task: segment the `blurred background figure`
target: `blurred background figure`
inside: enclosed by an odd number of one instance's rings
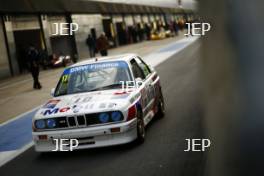
[[[31,75],[32,73],[33,81],[34,81],[33,84],[33,88],[36,89],[41,89],[42,87],[39,81],[39,53],[36,48],[32,45],[30,45],[30,46],[27,53],[27,57],[29,61],[30,69]]]
[[[93,37],[89,34],[87,40],[86,38],[86,43],[89,49],[90,57],[95,57],[96,42]]]
[[[105,33],[102,33],[98,39],[97,39],[96,43],[96,47],[97,51],[99,51],[102,57],[103,56],[107,56],[108,54],[107,49],[108,51],[109,46],[107,36],[106,38]]]
[[[147,40],[150,40],[151,32],[151,28],[149,24],[145,23],[145,31],[147,38]]]

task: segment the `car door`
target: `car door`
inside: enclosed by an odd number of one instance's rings
[[[149,113],[153,106],[155,94],[154,89],[152,82],[151,75],[151,71],[147,65],[139,58],[135,58],[131,60],[132,71],[136,80],[136,78],[141,78],[143,82],[142,81],[142,85],[138,88],[140,88],[141,96],[141,104],[144,116]]]
[[[154,73],[149,67],[140,57],[136,57],[135,59],[139,66],[143,72],[145,77],[145,86],[147,93],[147,103],[148,101],[147,107],[147,111],[153,110],[152,109],[154,105],[155,99],[156,96],[154,95],[156,94],[155,90],[155,86],[156,80],[154,78]]]

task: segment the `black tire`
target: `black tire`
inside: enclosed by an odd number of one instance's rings
[[[141,110],[137,110],[137,137],[136,142],[140,144],[144,142],[145,140],[145,127],[143,117],[142,111]]]
[[[161,90],[160,92],[160,96],[158,104],[158,108],[157,117],[162,118],[165,116],[165,105],[163,95]]]

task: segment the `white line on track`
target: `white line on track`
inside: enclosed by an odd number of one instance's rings
[[[22,148],[18,150],[7,151],[5,152],[0,152],[0,167],[2,166],[16,157],[24,152],[28,149],[33,146],[33,142],[30,142],[30,143],[26,145]]]
[[[25,116],[26,115],[31,113],[41,107],[41,105],[37,107],[36,107],[33,109],[23,113],[14,118],[10,119],[6,121],[1,124],[0,123],[0,127],[1,127],[10,123],[18,119],[20,119],[20,118]]]
[[[159,52],[155,52],[144,57],[144,61],[154,67],[160,64],[168,59],[175,54],[181,51],[192,43],[198,39],[198,37],[187,37],[189,38],[185,38],[170,44],[165,47],[161,49],[159,49],[159,51],[163,50],[165,48],[169,48],[173,47],[173,50]],[[176,45],[177,43],[177,47],[175,48],[172,46]]]

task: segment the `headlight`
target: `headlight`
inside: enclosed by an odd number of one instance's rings
[[[111,118],[113,122],[116,122],[121,120],[122,116],[120,112],[114,111],[116,112],[112,112],[111,114]]]
[[[47,125],[48,128],[52,128],[56,127],[56,121],[53,119],[49,119],[46,121]]]
[[[45,128],[45,121],[43,120],[36,120],[35,122],[35,126],[37,129],[41,129]]]
[[[109,117],[108,113],[103,113],[99,114],[99,119],[101,123],[104,123],[109,122]]]

